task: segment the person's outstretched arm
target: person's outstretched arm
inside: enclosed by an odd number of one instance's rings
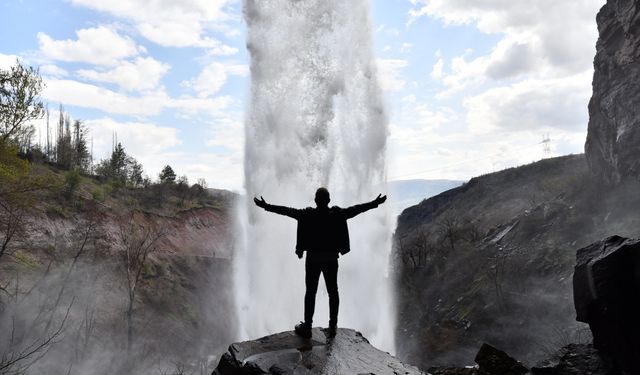
[[[266,202],[261,195],[260,199],[254,197],[254,202],[257,206],[262,208],[267,211],[282,215],[288,216],[297,220],[301,217],[303,210],[284,206],[273,205]]]
[[[343,210],[346,219],[353,218],[359,214],[371,209],[376,208],[381,204],[385,202],[387,197],[380,194],[376,198],[370,202],[365,203],[352,206],[348,207]]]

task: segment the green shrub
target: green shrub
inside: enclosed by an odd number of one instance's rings
[[[104,201],[105,195],[105,189],[99,186],[94,189],[93,188],[92,195],[93,199],[100,202]]]
[[[63,195],[67,200],[71,199],[77,190],[79,186],[82,178],[80,174],[77,170],[73,170],[65,173],[65,180],[62,191]]]

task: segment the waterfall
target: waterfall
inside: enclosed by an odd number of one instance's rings
[[[245,187],[248,199],[237,209],[242,238],[234,259],[235,291],[242,340],[292,329],[303,317],[304,277],[304,260],[299,260],[295,255],[296,220],[266,212],[254,206],[252,197],[263,196],[269,203],[301,208],[314,205],[314,190],[323,185],[331,192],[331,205],[344,207],[374,199],[378,193],[384,193],[386,178],[385,154],[387,133],[387,118],[377,76],[372,44],[370,13],[368,0],[244,0],[244,15],[247,26],[247,47],[251,56],[251,92],[245,120]],[[349,220],[352,251],[339,259],[340,312],[338,326],[359,330],[381,349],[394,352],[393,334],[395,318],[388,269],[392,224],[387,204]],[[328,297],[322,280],[318,289],[314,326],[328,326]]]

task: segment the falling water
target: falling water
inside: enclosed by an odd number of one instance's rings
[[[346,206],[372,200],[385,186],[385,156],[387,121],[373,57],[368,0],[245,0],[244,11],[247,27],[247,47],[251,55],[251,99],[245,122],[245,186],[248,199],[239,211],[243,239],[235,264],[236,298],[242,338],[253,338],[290,329],[303,318],[304,261],[294,256],[296,221],[257,209],[250,198],[262,195],[270,203],[301,208],[312,205],[316,187],[325,186],[331,191],[332,205]],[[340,312],[338,326],[353,328],[360,331],[382,349],[393,351],[394,321],[391,292],[387,269],[390,246],[390,217],[385,204],[349,221],[352,252],[339,259]],[[322,281],[318,290],[314,326],[328,326],[328,299]]]

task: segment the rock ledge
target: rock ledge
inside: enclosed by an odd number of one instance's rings
[[[328,338],[322,330],[314,327],[312,339],[304,339],[298,336],[292,331],[284,332],[268,336],[255,340],[232,344],[229,349],[222,357],[213,375],[266,374],[343,374],[412,375],[425,374],[413,366],[407,365],[391,355],[372,346],[361,333],[351,329],[338,329],[337,334],[334,338]]]

